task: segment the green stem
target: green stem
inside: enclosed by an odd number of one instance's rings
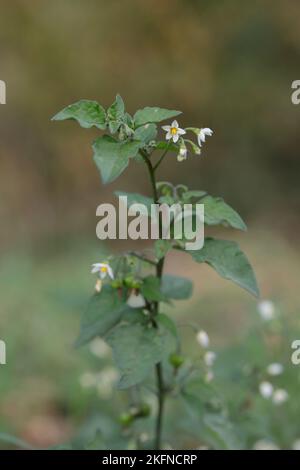
[[[155,368],[156,372],[157,383],[158,397],[158,411],[156,420],[155,431],[155,437],[154,442],[155,450],[160,450],[161,446],[162,431],[163,419],[165,396],[165,390],[163,376],[163,372],[162,363],[158,363]],[[151,182],[154,202],[156,204],[158,204],[158,194],[156,186],[155,171],[158,165],[156,163],[156,167],[153,167],[151,162],[146,153],[140,150],[140,154],[141,154],[147,166]],[[160,281],[163,273],[164,262],[165,258],[161,258],[156,265],[156,274]],[[153,319],[153,323],[157,328],[157,323],[155,319],[159,312],[159,302],[154,302]],[[162,159],[161,157],[159,164]],[[161,227],[159,231],[161,232]]]
[[[163,379],[162,364],[160,363],[159,362],[156,366],[157,385],[158,391],[158,410],[156,422],[155,433],[155,440],[154,444],[155,450],[160,450],[161,446],[162,428],[162,424],[164,408],[164,404],[165,396]]]
[[[141,149],[140,152],[140,154],[143,158],[147,166],[150,178],[152,188],[154,203],[157,204],[158,202],[158,192],[157,192],[155,176],[154,169],[152,165],[150,160],[145,152]]]
[[[155,172],[163,160],[168,151],[170,146],[170,142],[169,142],[165,150],[162,154],[160,158],[154,166],[153,168],[154,172]]]

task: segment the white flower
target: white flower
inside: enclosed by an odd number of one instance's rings
[[[274,443],[271,441],[265,439],[261,439],[256,442],[253,447],[254,450],[280,450],[278,446]]]
[[[135,293],[137,292],[133,290],[127,300],[127,305],[131,307],[132,308],[141,308],[145,307],[146,303],[145,298],[139,293]]]
[[[263,398],[267,398],[267,399],[271,397],[273,393],[273,385],[269,382],[265,381],[260,383],[259,388],[260,394],[261,394]]]
[[[204,356],[204,361],[207,367],[212,367],[215,361],[217,356],[215,352],[211,351],[207,351]]]
[[[114,278],[113,270],[111,268],[108,263],[94,263],[92,266],[91,274],[92,273],[99,273],[99,276],[101,280],[105,278],[108,275],[111,279],[115,279]]]
[[[89,348],[92,354],[93,354],[97,357],[102,359],[107,357],[110,356],[110,348],[105,341],[100,338],[96,338],[91,341]]]
[[[209,346],[210,342],[210,340],[208,335],[205,330],[201,330],[197,333],[196,338],[197,342],[204,348],[206,348]]]
[[[264,300],[260,302],[259,302],[257,307],[258,309],[258,311],[262,319],[266,321],[272,320],[274,318],[275,310],[273,302],[269,300]]]
[[[168,125],[162,126],[162,129],[166,131],[167,132],[166,137],[167,141],[168,140],[172,139],[174,143],[176,143],[181,135],[187,134],[185,130],[180,128],[178,122],[175,120],[174,120],[171,125]]]
[[[101,291],[102,287],[102,280],[98,278],[96,281],[95,286],[95,290],[98,294]]]
[[[187,157],[187,150],[186,146],[181,146],[179,152],[177,156],[177,160],[180,162],[185,160]]]
[[[276,376],[282,374],[282,373],[284,369],[283,365],[279,363],[272,363],[267,367],[267,371],[269,375]]]
[[[292,445],[292,449],[295,450],[300,450],[300,439],[296,439],[293,443]]]
[[[206,138],[206,136],[211,136],[213,135],[213,131],[209,128],[204,128],[200,129],[197,138],[198,136],[198,143],[201,148],[202,142],[205,142]]]
[[[273,398],[273,403],[277,405],[279,405],[287,401],[289,397],[289,396],[287,391],[283,389],[278,389],[274,391]]]

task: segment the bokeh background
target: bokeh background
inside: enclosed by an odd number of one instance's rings
[[[254,0],[250,2],[206,0],[41,0],[2,0],[0,9],[0,79],[7,83],[7,105],[0,105],[0,202],[1,234],[0,337],[7,342],[7,366],[0,366],[0,429],[41,447],[68,441],[96,409],[102,419],[113,398],[87,386],[92,377],[85,374],[99,369],[99,357],[88,349],[74,351],[71,346],[78,332],[80,315],[93,288],[89,267],[107,251],[124,249],[118,242],[104,246],[95,238],[96,206],[103,201],[110,202],[116,189],[149,193],[147,175],[142,165],[131,166],[116,183],[103,188],[92,160],[91,142],[98,131],[81,129],[75,122],[55,123],[49,119],[63,107],[82,98],[95,99],[106,107],[113,101],[116,93],[122,94],[129,112],[148,105],[181,109],[180,125],[211,126],[215,136],[208,141],[201,158],[193,157],[183,164],[170,157],[161,167],[161,180],[186,183],[192,189],[203,189],[222,197],[242,214],[250,230],[245,234],[222,232],[222,236],[238,240],[254,266],[263,298],[271,299],[286,322],[292,322],[291,337],[296,339],[300,332],[297,318],[300,310],[299,285],[300,134],[299,129],[300,108],[291,103],[291,82],[299,78],[300,40],[300,4],[295,0]],[[195,295],[190,302],[180,303],[175,313],[178,318],[190,318],[208,331],[216,349],[230,347],[243,339],[257,315],[255,300],[205,267],[193,266],[188,258],[171,255],[168,261],[167,271],[191,274],[195,284]],[[283,350],[276,359],[286,363],[296,395],[299,371],[289,360],[290,343],[286,337],[281,343]],[[281,439],[287,448],[297,436],[294,431]],[[273,427],[273,408],[263,411]],[[270,437],[271,430],[262,432],[257,438]],[[300,412],[294,402],[292,413]]]

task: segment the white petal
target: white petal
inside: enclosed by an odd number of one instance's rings
[[[178,141],[179,137],[179,136],[180,135],[176,134],[172,136],[174,144],[175,143]]]
[[[99,293],[100,293],[100,292],[102,288],[102,281],[99,279],[97,279],[95,286],[95,291]]]
[[[178,120],[174,120],[171,125],[171,127],[173,127],[178,128],[179,126],[178,122],[176,121]]]
[[[212,129],[208,128],[203,128],[202,130],[204,134],[204,135],[211,136],[213,135],[213,133]]]
[[[279,363],[272,363],[267,367],[267,371],[269,375],[276,376],[282,374],[284,369],[283,365]]]
[[[168,133],[166,135],[166,139],[168,140],[172,138],[172,135],[170,131],[168,131]]]
[[[127,305],[128,305],[133,308],[143,308],[146,304],[144,297],[141,294],[131,293],[127,301]]]
[[[92,266],[92,268],[91,273],[95,273],[98,272],[103,265],[102,263],[94,263]]]
[[[183,135],[187,133],[186,132],[184,129],[178,128],[177,132],[179,135]]]
[[[205,364],[209,367],[212,367],[215,361],[216,357],[216,353],[215,353],[212,351],[207,351],[204,356],[204,360]]]
[[[114,279],[114,276],[112,268],[108,265],[107,264],[107,269],[109,277],[112,279]]]
[[[283,389],[276,389],[273,395],[273,403],[277,405],[281,404],[288,400],[289,396],[287,391]]]
[[[202,330],[201,330],[196,334],[196,339],[197,341],[202,347],[206,348],[209,346],[210,342],[209,336],[208,335],[206,331]]]
[[[265,381],[261,383],[260,382],[259,388],[260,394],[261,394],[263,398],[270,398],[273,394],[273,385],[270,383],[266,381]]]
[[[164,125],[166,126],[162,126],[162,128],[163,130],[168,132],[171,128],[171,126],[169,125]]]

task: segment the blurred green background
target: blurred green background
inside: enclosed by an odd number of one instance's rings
[[[129,245],[113,243],[104,248],[96,238],[96,206],[102,202],[111,202],[116,189],[149,193],[146,171],[142,165],[133,165],[112,185],[103,188],[91,157],[91,142],[98,131],[81,129],[75,122],[55,123],[49,119],[63,107],[82,98],[97,100],[107,108],[117,93],[121,94],[130,113],[146,105],[182,109],[179,124],[211,127],[215,134],[205,145],[202,158],[192,157],[185,163],[177,163],[175,156],[165,160],[161,168],[161,180],[186,183],[192,189],[203,189],[220,196],[241,213],[248,224],[249,232],[241,235],[225,232],[220,234],[238,240],[254,266],[263,297],[273,299],[286,321],[293,324],[295,340],[300,327],[297,322],[299,310],[299,223],[300,195],[299,182],[300,158],[299,108],[291,103],[291,84],[298,76],[300,53],[300,5],[298,1],[178,0],[61,0],[43,1],[2,0],[0,9],[0,79],[7,83],[7,105],[0,105],[0,191],[1,197],[0,336],[7,344],[7,366],[0,366],[0,429],[19,436],[37,446],[46,446],[69,440],[94,408],[101,414],[111,401],[83,388],[80,378],[85,371],[100,368],[96,358],[89,350],[73,351],[72,344],[78,330],[80,315],[93,288],[93,279],[89,272],[90,263],[100,260],[104,250],[119,250]],[[219,280],[207,267],[192,266],[189,259],[171,255],[167,264],[167,271],[191,274],[195,283],[195,295],[192,301],[178,304],[177,319],[190,318],[209,331],[216,349],[232,347],[251,327],[256,301],[227,282]],[[276,360],[286,361],[295,390],[299,373],[286,356]],[[286,446],[298,436],[292,434],[282,442]],[[274,419],[271,409],[264,412],[268,420]]]

